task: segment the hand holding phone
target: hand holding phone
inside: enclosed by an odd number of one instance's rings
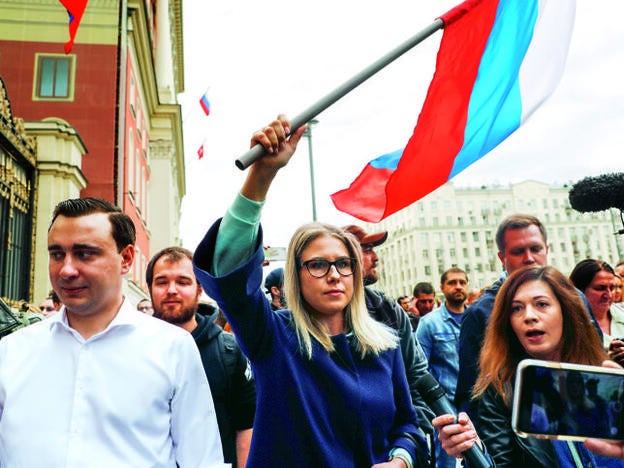
[[[624,338],[614,338],[611,342],[609,346],[608,354],[610,359],[616,362],[621,365],[624,365]]]
[[[585,440],[587,438],[595,438],[611,440],[624,440],[624,370],[602,367],[550,362],[527,359],[520,363],[516,375],[512,419],[512,427],[515,432],[524,437],[533,437],[551,439]]]

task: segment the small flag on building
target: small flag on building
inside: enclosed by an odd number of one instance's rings
[[[200,105],[202,108],[206,116],[210,116],[210,103],[207,97],[207,90],[202,96],[199,101]]]
[[[82,17],[87,5],[88,0],[60,0],[61,4],[66,8],[69,16],[69,33],[70,37],[69,41],[65,44],[64,49],[66,54],[70,53],[73,46],[78,27],[79,27]]]

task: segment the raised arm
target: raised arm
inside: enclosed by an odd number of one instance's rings
[[[251,140],[251,145],[260,144],[265,147],[268,153],[253,164],[249,170],[241,191],[242,195],[251,200],[260,202],[264,201],[272,181],[279,170],[286,165],[294,153],[297,145],[306,128],[305,124],[290,135],[290,123],[284,115],[279,115],[278,118],[262,129],[254,133]]]
[[[287,164],[294,153],[297,145],[306,127],[301,127],[289,136],[290,128],[288,119],[281,114],[278,118],[262,129],[254,133],[251,140],[251,146],[261,144],[267,149],[267,154],[253,164],[250,168],[239,195],[224,217],[218,232],[213,260],[211,265],[199,264],[203,269],[212,271],[218,277],[229,273],[249,260],[255,251],[261,209],[271,184],[278,171]]]

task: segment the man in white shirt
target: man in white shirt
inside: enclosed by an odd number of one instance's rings
[[[122,277],[131,269],[135,254],[135,229],[131,219],[117,207],[103,200],[88,198],[63,201],[56,206],[48,233],[49,271],[51,283],[64,305],[60,312],[51,318],[18,331],[0,341],[0,466],[6,468],[28,466],[64,467],[193,467],[222,466],[223,458],[214,408],[198,351],[190,334],[179,328],[137,312],[122,292]]]

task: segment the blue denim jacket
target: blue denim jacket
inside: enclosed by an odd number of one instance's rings
[[[421,318],[417,331],[417,338],[428,360],[430,373],[440,384],[452,402],[454,398],[459,370],[459,344],[460,326],[444,306],[442,306]]]

